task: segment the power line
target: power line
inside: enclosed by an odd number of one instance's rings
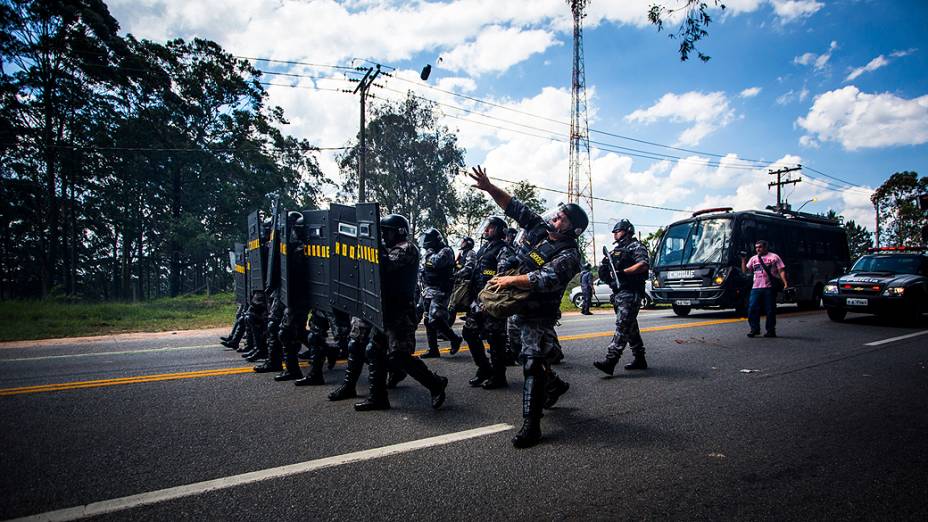
[[[693,212],[691,209],[682,209],[642,204],[600,197],[592,198],[595,200],[618,204],[654,209],[675,212]],[[567,195],[567,191],[541,186],[531,183],[531,185],[541,190],[563,194]],[[488,176],[489,179],[511,184],[518,184],[519,182],[503,178]]]

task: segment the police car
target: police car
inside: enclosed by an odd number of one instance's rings
[[[598,306],[611,303],[612,288],[607,284],[602,282],[596,278],[593,283],[593,292],[591,298],[591,306]],[[652,292],[652,286],[650,278],[646,282],[645,294],[642,299],[640,308],[651,308],[654,304],[654,300]],[[578,308],[582,308],[583,302],[582,288],[578,285],[571,290],[570,295],[570,301]]]
[[[823,289],[823,303],[831,320],[843,321],[848,312],[888,315],[903,319],[914,320],[928,310],[928,254],[925,247],[883,247],[868,249],[868,254],[858,259],[847,274],[828,282]]]

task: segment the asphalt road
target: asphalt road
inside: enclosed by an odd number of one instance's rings
[[[215,331],[142,336],[114,336],[90,341],[0,346],[0,519],[43,514],[47,517],[109,511],[95,518],[125,520],[434,519],[700,519],[715,520],[928,519],[928,323],[902,327],[869,316],[851,316],[845,324],[831,323],[824,313],[781,309],[777,339],[746,339],[746,323],[728,313],[707,312],[680,319],[667,310],[644,311],[640,318],[651,370],[607,377],[591,366],[604,352],[615,317],[604,308],[591,317],[567,315],[558,330],[567,358],[556,369],[572,388],[543,419],[544,442],[533,449],[515,450],[509,440],[520,424],[521,370],[510,368],[510,388],[491,392],[466,385],[475,370],[467,351],[427,363],[450,380],[447,403],[438,411],[430,409],[428,393],[409,378],[390,394],[393,410],[361,414],[352,410],[350,401],[333,403],[325,399],[342,377],[342,364],[326,374],[328,385],[301,389],[249,371],[238,355],[217,345]]]

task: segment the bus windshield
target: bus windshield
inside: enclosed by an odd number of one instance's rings
[[[714,263],[721,263],[725,258],[730,241],[731,229],[731,219],[727,218],[696,220],[671,226],[664,235],[659,246],[655,268],[679,265]]]

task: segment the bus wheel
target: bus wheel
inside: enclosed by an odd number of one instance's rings
[[[828,308],[827,311],[828,317],[833,321],[838,322],[842,322],[845,318],[848,312],[844,309],[838,308]]]
[[[684,317],[688,315],[691,311],[691,307],[687,306],[679,306],[675,304],[672,307],[674,313],[678,316]]]

